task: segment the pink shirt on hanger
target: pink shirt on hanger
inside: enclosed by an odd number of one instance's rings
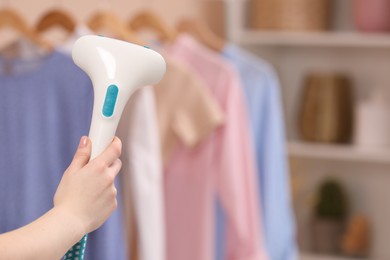
[[[216,129],[213,133],[202,142],[193,148],[186,146],[184,142],[180,142],[167,163],[164,175],[164,182],[166,211],[167,259],[172,260],[210,260],[214,258],[214,204],[215,194],[220,199],[227,216],[227,250],[226,255],[228,260],[257,260],[268,259],[267,255],[263,246],[263,238],[260,232],[258,196],[255,163],[249,125],[241,86],[236,71],[216,54],[202,46],[189,36],[181,35],[168,51],[170,55],[190,67],[196,75],[202,79],[217,100],[225,116],[224,124]]]

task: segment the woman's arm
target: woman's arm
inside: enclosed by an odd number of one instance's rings
[[[13,231],[0,235],[0,259],[54,259],[60,259],[66,252],[70,248],[81,239],[86,232],[86,230],[80,220],[65,210],[55,207],[35,221],[23,227]]]
[[[91,144],[88,138],[83,137],[77,151],[71,164],[64,174],[56,192],[54,199],[54,207],[40,218],[29,224],[16,230],[0,235],[0,259],[10,259],[14,260],[19,259],[41,259],[46,260],[59,259],[75,244],[87,233],[91,232],[101,226],[105,221],[117,207],[116,196],[117,192],[113,182],[121,167],[121,161],[118,159],[121,153],[121,143],[119,139],[115,138],[110,146],[99,156],[90,162],[89,161],[91,149]]]

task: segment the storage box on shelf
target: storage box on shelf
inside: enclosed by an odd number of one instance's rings
[[[321,31],[284,31],[276,30],[272,31],[251,29],[247,28],[246,24],[248,18],[246,8],[249,0],[226,0],[227,33],[229,40],[238,44],[245,45],[254,45],[267,47],[278,46],[295,46],[340,47],[361,47],[374,48],[378,47],[385,48],[390,48],[390,33],[364,33],[354,30],[351,25],[343,25],[333,30]],[[340,8],[338,6],[334,9],[339,9],[342,11],[346,8],[350,8],[350,1],[342,1],[336,3],[342,7]],[[353,19],[344,15],[338,15],[338,20]],[[342,24],[346,23],[343,20]]]
[[[331,7],[331,1],[327,0],[318,0],[314,1],[310,0],[249,0],[247,7],[247,22],[250,27],[258,29],[276,29],[292,31],[301,30],[309,31],[316,30],[324,30],[328,28],[330,23],[329,22]]]

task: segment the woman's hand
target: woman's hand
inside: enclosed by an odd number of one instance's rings
[[[27,225],[13,231],[0,235],[0,253],[1,259],[13,259],[17,260],[36,259],[59,259],[65,254],[67,250],[82,238],[86,234],[98,228],[111,214],[116,209],[117,205],[116,196],[117,192],[114,184],[114,180],[121,167],[121,162],[119,159],[121,152],[121,143],[119,139],[115,138],[108,148],[99,156],[89,162],[91,151],[91,142],[87,137],[83,137],[77,151],[71,164],[64,174],[58,188],[54,198],[54,207],[41,217]]]
[[[119,158],[121,154],[122,145],[120,140],[116,136],[108,148],[99,156],[89,162],[90,158],[92,144],[87,137],[82,137],[77,151],[72,162],[64,174],[54,197],[54,209],[60,210],[65,214],[79,223],[85,234],[93,231],[102,225],[117,207],[117,202],[116,198],[117,192],[114,183],[115,178],[120,170],[122,164]]]

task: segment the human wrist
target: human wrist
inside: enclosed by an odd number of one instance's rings
[[[61,225],[72,227],[72,231],[77,241],[81,239],[87,232],[88,234],[88,223],[68,209],[68,208],[61,206],[54,206],[51,211],[56,215]]]

